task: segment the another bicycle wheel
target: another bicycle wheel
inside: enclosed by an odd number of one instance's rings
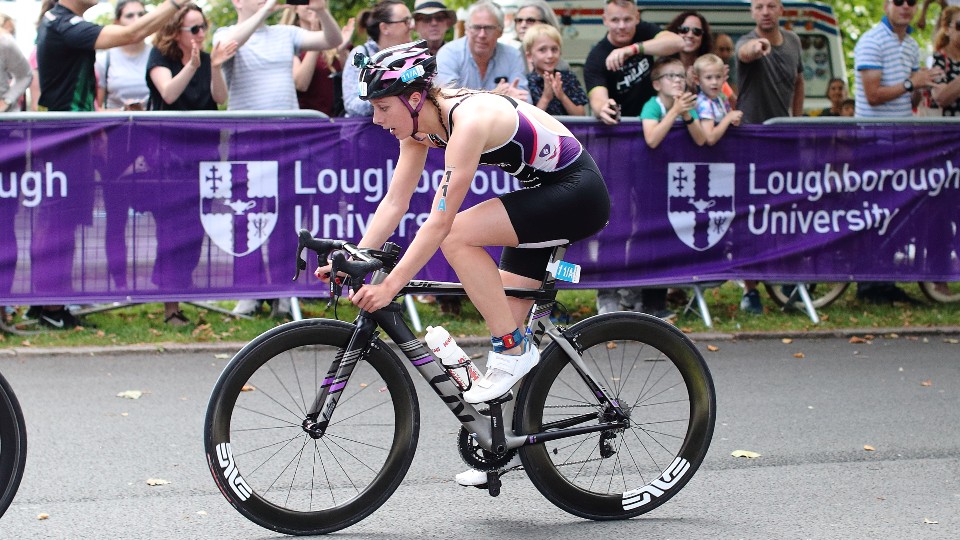
[[[520,453],[526,472],[543,495],[561,509],[578,516],[596,520],[623,519],[646,513],[667,501],[684,487],[702,462],[711,441],[716,415],[715,395],[711,375],[699,351],[677,328],[656,318],[636,313],[623,312],[596,316],[580,322],[564,332],[581,352],[586,366],[601,381],[629,417],[629,428],[587,434],[521,447]],[[565,424],[571,418],[589,415],[597,417],[575,425],[584,426],[598,423],[609,411],[604,411],[565,352],[554,342],[546,348],[537,367],[528,376],[520,391],[515,422],[527,434],[543,432]]]
[[[413,382],[394,352],[378,339],[357,363],[324,435],[314,440],[301,426],[334,358],[344,350],[355,326],[339,321],[314,319],[288,323],[265,333],[241,350],[225,368],[213,391],[206,415],[204,441],[209,467],[222,493],[239,512],[262,527],[288,534],[324,534],[352,525],[372,513],[396,490],[414,458],[419,428],[419,411]]]
[[[25,466],[27,446],[27,437],[25,421],[18,401],[11,387],[4,377],[0,374],[0,517],[10,505],[16,494],[21,481]]]
[[[919,282],[919,286],[924,295],[933,301],[940,303],[951,303],[960,302],[960,282]]]
[[[813,282],[805,284],[810,295],[813,307],[817,309],[825,308],[840,298],[851,284],[847,282]],[[785,306],[788,302],[792,304],[800,304],[799,294],[795,293],[795,284],[778,284],[764,283],[765,289],[772,300],[779,306]]]

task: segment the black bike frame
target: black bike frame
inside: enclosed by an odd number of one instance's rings
[[[361,311],[355,322],[356,328],[345,349],[337,354],[328,371],[304,427],[321,435],[332,418],[342,390],[347,384],[356,364],[376,341],[376,331],[379,326],[398,346],[405,356],[483,449],[497,453],[531,444],[594,432],[628,427],[627,419],[619,404],[585,364],[577,347],[550,319],[557,293],[554,276],[548,271],[540,289],[509,288],[506,292],[510,296],[535,300],[526,330],[532,338],[535,346],[539,348],[544,336],[549,336],[569,357],[573,365],[598,400],[597,411],[543,426],[544,432],[520,435],[515,430],[498,429],[496,415],[487,416],[478,412],[475,405],[465,402],[461,391],[424,343],[415,336],[403,318],[401,305],[395,302],[373,313]],[[399,294],[465,294],[462,284],[449,282],[411,281]],[[510,399],[504,405],[501,418],[512,419],[515,400]],[[599,412],[610,411],[612,420],[584,426],[577,425],[599,419]],[[562,260],[565,245],[554,249],[551,262]],[[380,283],[387,274],[382,270],[373,275],[372,283]]]

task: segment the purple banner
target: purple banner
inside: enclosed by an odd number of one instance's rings
[[[292,283],[297,230],[304,227],[319,236],[359,239],[387,188],[398,153],[397,140],[365,119],[333,121],[309,118],[164,117],[145,114],[126,117],[20,115],[0,125],[0,304],[111,301],[141,301],[327,295],[312,275]],[[580,287],[668,284],[729,279],[798,280],[960,280],[957,233],[960,205],[960,124],[746,126],[731,130],[715,147],[698,147],[678,128],[654,151],[645,146],[639,122],[612,127],[578,122],[570,126],[594,157],[607,180],[613,203],[610,225],[596,237],[572,246],[565,258],[584,267]],[[412,203],[393,240],[407,245],[426,218],[443,169],[443,152],[433,150]],[[482,168],[476,174],[467,206],[518,188],[513,178],[496,169]],[[456,281],[456,277],[438,253],[418,278]]]

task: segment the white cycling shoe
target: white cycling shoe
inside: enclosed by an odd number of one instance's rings
[[[539,352],[528,339],[524,339],[522,346],[528,350],[520,355],[507,355],[491,351],[488,355],[486,374],[479,380],[474,383],[471,389],[463,393],[463,398],[467,403],[476,404],[492,400],[505,394],[539,362],[540,357]]]
[[[460,485],[466,487],[475,487],[482,488],[487,486],[487,473],[474,469],[470,469],[456,475],[454,480]],[[516,454],[504,468],[498,471],[500,474],[521,466],[522,465],[519,454]]]

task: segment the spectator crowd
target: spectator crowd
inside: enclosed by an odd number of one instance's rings
[[[643,20],[634,0],[605,0],[602,19],[607,34],[589,51],[580,77],[563,57],[564,35],[556,14],[545,0],[520,0],[511,16],[493,1],[480,0],[463,10],[462,18],[442,0],[416,0],[412,10],[402,0],[381,0],[340,28],[324,0],[310,0],[307,5],[287,6],[272,0],[234,0],[237,24],[213,30],[203,8],[185,0],[165,0],[149,9],[141,0],[118,0],[111,23],[103,26],[82,19],[97,0],[44,0],[35,52],[28,59],[14,44],[15,21],[0,13],[0,111],[231,110],[315,109],[330,116],[372,117],[371,102],[359,100],[356,55],[371,57],[383,49],[421,38],[438,61],[437,85],[488,91],[528,102],[554,115],[593,116],[601,123],[614,126],[624,118],[639,118],[646,143],[652,148],[668,143],[667,134],[678,127],[698,145],[716,145],[726,133],[744,124],[760,124],[772,118],[804,115],[804,75],[800,37],[782,24],[784,10],[781,0],[750,0],[750,12],[756,26],[734,42],[730,35],[713,33],[705,16],[694,10],[681,11],[665,28]],[[917,21],[917,0],[881,0],[885,16],[856,42],[854,98],[850,98],[844,79],[831,79],[826,94],[831,106],[807,114],[820,116],[909,117],[920,104],[948,117],[960,114],[960,6],[944,7],[936,20],[932,66],[923,68],[918,44],[910,35],[912,23],[924,27],[929,0],[925,0]],[[598,311],[635,310],[672,320],[667,298],[683,297],[662,288],[614,288],[597,292]],[[36,287],[69,278],[74,246],[44,246],[41,239],[31,246],[36,255],[55,253],[58,260],[34,261]],[[100,169],[106,183],[149,173],[158,157],[146,150],[140,155],[111,156]],[[62,304],[31,307],[27,314],[50,326],[68,328],[81,324]],[[861,283],[857,296],[872,303],[910,300],[892,283]],[[51,205],[39,209],[37,225],[80,225],[84,218]],[[741,310],[762,315],[763,305],[755,282],[745,281]],[[125,287],[126,255],[108,252],[108,270],[117,287]],[[172,326],[190,323],[175,301],[164,305],[163,321]],[[174,279],[172,286],[189,281],[189,268],[155,272],[154,280]],[[126,216],[108,216],[106,236],[122,239]],[[234,313],[258,313],[266,300],[239,300]],[[263,272],[261,257],[238,261],[234,271]],[[459,314],[460,301],[441,297],[419,299],[438,302],[445,313]],[[158,231],[187,222],[177,216],[155,215]],[[287,316],[291,308],[287,299],[270,299],[271,315]],[[196,231],[197,241],[189,247],[199,260],[201,231]],[[104,197],[125,197],[121,188],[104,191]],[[285,12],[277,25],[268,22],[279,10]],[[10,261],[0,250],[0,266]]]

